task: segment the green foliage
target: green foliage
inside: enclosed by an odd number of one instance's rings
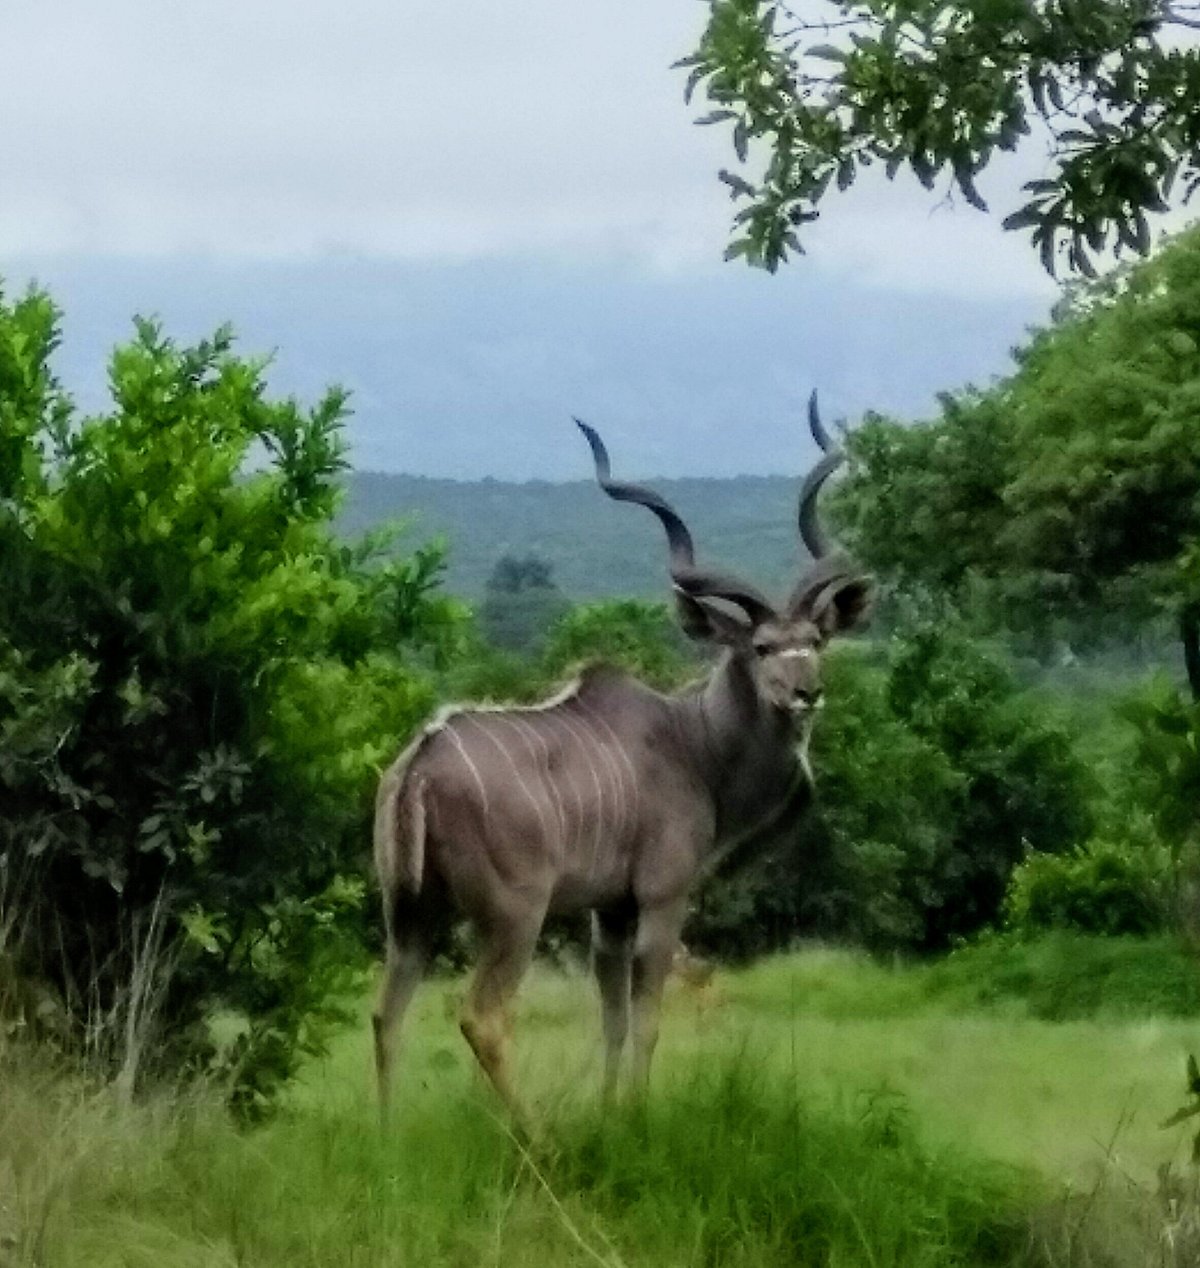
[[[537,556],[551,566],[556,583],[573,602],[632,597],[660,601],[670,593],[661,529],[653,517],[630,514],[606,499],[592,478],[564,483],[444,480],[394,473],[351,471],[344,476],[345,500],[337,519],[341,532],[354,536],[394,517],[400,507],[409,529],[405,541],[447,542],[445,587],[473,604],[484,600],[500,554],[520,553],[529,543],[536,543]],[[735,572],[754,576],[769,591],[786,592],[795,581],[797,477],[780,475],[655,480],[660,492],[707,541],[720,542],[721,560]]]
[[[1029,937],[1048,929],[1073,930],[1090,934],[1145,936],[1162,932],[1169,924],[1172,870],[1170,856],[1151,835],[1139,841],[1114,841],[1099,837],[1065,855],[1032,854],[1014,870],[1004,902],[1004,925],[1020,937]]]
[[[620,666],[658,688],[671,690],[699,667],[694,653],[681,632],[673,614],[666,605],[636,600],[598,602],[577,606],[561,618],[551,631],[543,657],[543,665],[549,674],[559,676],[582,662],[604,662]]]
[[[827,705],[814,732],[813,763],[816,780],[816,809],[803,826],[795,848],[794,886],[802,896],[801,912],[817,929],[880,949],[926,944],[928,918],[945,902],[936,878],[954,860],[953,826],[963,782],[951,759],[897,716],[890,702],[891,671],[886,662],[879,666],[849,651],[827,659]]]
[[[1114,240],[1116,249],[1146,254],[1151,244],[1147,214],[1166,211],[1177,178],[1187,198],[1200,182],[1193,120],[1200,101],[1200,51],[1178,40],[1195,19],[1160,0],[1094,0],[1083,7],[1039,0],[1029,3],[965,3],[961,0],[834,0],[800,10],[768,0],[710,0],[711,15],[697,52],[677,64],[689,68],[686,99],[701,85],[716,107],[696,122],[732,125],[732,146],[741,164],[764,165],[757,182],[724,170],[720,177],[742,207],[734,217],[735,235],[727,254],[773,270],[793,251],[802,252],[797,227],[816,219],[828,193],[849,189],[863,169],[879,162],[890,179],[906,165],[926,189],[955,188],[972,207],[988,210],[975,181],[997,153],[1027,145],[1035,122],[1050,136],[1051,174],[1024,186],[1031,199],[1004,220],[1006,229],[1030,229],[1044,266],[1053,273],[1058,252],[1065,251],[1069,268],[1093,276],[1090,254]]]
[[[857,711],[853,723],[830,727],[819,736],[817,755],[827,763],[834,780],[826,795],[835,855],[851,863],[851,875],[867,860],[893,859],[895,884],[879,888],[886,873],[865,872],[851,888],[876,905],[887,892],[905,914],[910,945],[937,949],[995,919],[1011,872],[1027,850],[1053,853],[1083,839],[1089,829],[1086,779],[1064,726],[1046,717],[1039,701],[1024,694],[1002,661],[967,637],[948,615],[921,619],[892,641],[874,709],[863,709],[851,690],[843,689],[837,711]],[[894,920],[877,923],[870,941],[898,934],[903,925]],[[831,701],[842,684],[832,683]]]
[[[1176,859],[1188,845],[1197,842],[1197,808],[1200,804],[1200,705],[1185,699],[1176,687],[1160,677],[1150,682],[1142,692],[1122,702],[1120,713],[1132,727],[1135,742],[1126,783],[1129,796],[1148,813],[1159,837],[1169,845]]]
[[[424,662],[436,662],[454,642],[458,610],[431,594],[440,562],[432,551],[384,564],[376,557],[385,539],[355,547],[339,544],[330,532],[342,459],[343,393],[331,391],[311,410],[267,397],[262,363],[238,358],[226,330],[192,347],[179,347],[146,321],[111,360],[112,410],[79,421],[49,372],[58,319],[44,296],[0,307],[0,369],[17,387],[0,393],[1,523],[6,585],[0,591],[0,926],[20,933],[19,953],[29,973],[53,982],[81,1028],[124,1016],[149,973],[172,1061],[196,1064],[214,1056],[205,1021],[217,1011],[240,1020],[240,1039],[225,1053],[243,1108],[257,1109],[304,1052],[317,1051],[363,953],[352,941],[363,894],[346,876],[361,874],[375,773],[433,702]]]
[[[1142,934],[1171,929],[1195,943],[1200,934],[1200,857],[1196,827],[1196,800],[1200,787],[1200,710],[1161,676],[1110,704],[1114,725],[1121,726],[1120,762],[1105,761],[1103,796],[1097,799],[1099,831],[1083,848],[1057,858],[1031,857],[1016,870],[1006,902],[1006,925],[1022,937],[1047,928],[1076,929],[1089,932]]]
[[[1080,638],[1104,629],[1123,637],[1161,611],[1177,623],[1190,613],[1195,645],[1200,582],[1196,551],[1200,535],[1200,436],[1194,424],[1200,396],[1200,230],[1181,235],[1149,261],[1082,295],[1017,353],[1018,370],[993,388],[944,398],[941,418],[912,429],[876,418],[848,438],[852,471],[837,495],[843,522],[865,560],[901,589],[921,584],[954,590],[961,599],[981,584],[991,596],[986,615],[994,622],[1048,628],[1054,620],[1070,617]]]
[[[1200,980],[1194,955],[1175,937],[1098,936],[1063,930],[1024,940],[1003,936],[990,937],[956,951],[929,970],[929,991],[966,1007],[1009,1000],[1021,1002],[1030,1016],[1047,1021],[1064,1021],[1096,1017],[1192,1017],[1200,1015]]]
[[[857,554],[902,589],[917,585],[956,591],[971,571],[988,571],[993,564],[996,539],[1008,528],[1011,519],[1002,495],[1015,463],[1013,427],[1001,400],[969,391],[960,397],[942,396],[943,418],[938,423],[907,427],[872,414],[846,437],[851,461],[849,473],[833,490],[833,514],[852,536]]]
[[[1091,828],[1090,783],[1065,725],[1047,712],[1039,696],[1023,691],[1001,657],[978,644],[949,613],[909,618],[875,659],[849,649],[827,658],[827,704],[813,737],[816,805],[796,834],[740,874],[719,878],[705,890],[688,938],[723,954],[746,955],[785,945],[805,927],[880,949],[938,950],[990,924],[998,916],[1010,875],[1028,852],[1057,852],[1085,840]]]
[[[889,702],[894,713],[918,736],[947,757],[958,777],[952,852],[936,882],[942,897],[940,910],[927,920],[926,935],[936,946],[973,931],[995,918],[1011,871],[1026,852],[1057,852],[1085,839],[1091,828],[1091,786],[1066,726],[1046,710],[1043,700],[1022,692],[1010,668],[998,656],[971,640],[948,612],[923,619],[896,645],[890,660]]]
[[[532,554],[522,559],[506,554],[498,560],[487,585],[486,598],[480,610],[480,619],[483,632],[491,645],[503,651],[529,654],[541,651],[551,625],[568,609],[568,602],[553,581],[551,564]]]

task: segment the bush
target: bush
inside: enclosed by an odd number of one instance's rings
[[[1069,727],[1048,712],[1044,698],[1023,690],[1001,654],[972,639],[957,618],[945,611],[916,617],[899,638],[893,639],[889,656],[889,702],[895,715],[917,735],[943,753],[958,775],[950,852],[940,859],[931,880],[937,895],[927,910],[924,946],[940,948],[991,923],[998,916],[1011,872],[1027,853],[1054,853],[1068,850],[1091,834],[1093,789],[1089,774],[1075,751]]]
[[[1029,937],[1046,930],[1057,929],[1107,935],[1149,935],[1163,932],[1168,925],[1172,868],[1168,852],[1148,833],[1142,840],[1118,842],[1099,837],[1063,856],[1033,854],[1015,869],[1004,904],[1004,925],[1020,937]]]
[[[635,600],[597,601],[576,607],[562,617],[551,630],[542,660],[543,671],[551,678],[560,678],[583,662],[600,661],[620,666],[659,689],[672,690],[700,669],[697,654],[683,634],[668,605]]]
[[[536,655],[544,646],[549,629],[569,609],[569,604],[552,578],[552,565],[533,554],[521,560],[506,554],[498,560],[487,583],[485,599],[479,611],[480,623],[489,645],[507,653],[521,655]]]
[[[209,1063],[216,1055],[207,1021],[221,1011],[239,1035],[224,1055],[243,1107],[258,1108],[303,1052],[317,1051],[363,958],[359,919],[375,772],[432,704],[429,665],[445,653],[458,611],[433,593],[441,560],[428,550],[383,566],[376,558],[383,539],[347,547],[331,537],[345,398],[333,390],[310,411],[267,397],[262,364],[235,357],[228,332],[183,349],[146,321],[111,358],[112,411],[80,422],[49,370],[58,316],[43,295],[0,308],[0,535],[7,583],[0,591],[0,933],[26,976],[52,984],[80,1035],[111,1034],[125,1069],[151,1027],[172,1066]]]
[[[1160,677],[1123,703],[1119,713],[1133,728],[1134,742],[1128,787],[1121,790],[1121,801],[1131,800],[1145,809],[1160,837],[1178,854],[1183,847],[1200,839],[1197,809],[1200,804],[1200,702],[1187,700],[1175,685]]]
[[[1200,979],[1195,958],[1176,937],[1100,936],[1057,930],[1027,941],[1003,935],[990,936],[956,951],[929,969],[929,996],[956,1002],[966,1008],[1008,1000],[1021,1001],[1031,1016],[1051,1022],[1098,1017],[1191,1017],[1200,1014]]]
[[[932,895],[925,882],[952,847],[950,833],[959,779],[946,757],[897,719],[887,703],[888,675],[856,648],[848,647],[826,658],[827,704],[814,735],[815,802],[801,823],[773,847],[751,858],[740,871],[719,876],[705,888],[687,935],[699,946],[725,956],[744,957],[785,946],[801,932],[814,932],[882,949],[920,944],[924,936],[924,911]]]
[[[940,950],[995,921],[1000,911],[1009,876],[1026,853],[1065,850],[1084,839],[1090,827],[1089,782],[1066,727],[1049,716],[1038,696],[1023,691],[1001,657],[970,638],[952,617],[910,618],[878,649],[847,646],[826,657],[827,705],[814,734],[815,806],[797,832],[744,873],[713,882],[703,895],[689,935],[710,950],[729,955],[755,954],[785,945],[803,931],[853,941],[878,949]]]

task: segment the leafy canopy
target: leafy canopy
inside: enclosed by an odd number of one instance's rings
[[[1151,243],[1148,215],[1167,210],[1176,183],[1188,199],[1200,182],[1200,50],[1189,36],[1200,23],[1195,4],[1162,0],[824,0],[798,5],[766,0],[710,0],[711,16],[697,51],[678,64],[689,68],[687,99],[701,84],[713,108],[698,123],[731,123],[734,150],[743,166],[766,156],[756,180],[726,170],[720,174],[740,208],[727,254],[773,270],[801,245],[798,227],[816,218],[828,193],[849,189],[863,169],[879,162],[891,179],[906,166],[928,190],[956,191],[973,206],[987,210],[975,180],[999,152],[1046,143],[1050,153],[1050,175],[1025,185],[1029,200],[1006,217],[1006,228],[1028,230],[1050,272],[1063,252],[1071,269],[1092,275],[1091,254],[1110,244],[1145,255]]]
[[[972,390],[943,398],[941,417],[912,427],[875,417],[849,435],[850,473],[837,495],[840,513],[867,563],[904,588],[920,583],[961,593],[981,579],[1000,602],[994,614],[1008,621],[1039,622],[1056,615],[1119,613],[1143,622],[1158,607],[1180,618],[1200,601],[1200,319],[1200,230],[1185,232],[1150,259],[1079,295],[1060,310],[1057,321],[1016,352],[1017,369],[987,391]]]

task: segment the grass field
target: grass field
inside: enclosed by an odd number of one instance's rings
[[[1157,1169],[1170,1161],[1186,1177],[1187,1129],[1157,1126],[1181,1101],[1185,1053],[1200,1049],[1200,1020],[1137,1016],[1129,1004],[1088,1020],[1039,1021],[1016,996],[981,1006],[968,986],[972,969],[885,969],[846,953],[809,951],[718,976],[703,990],[673,983],[650,1098],[606,1112],[598,1104],[597,1010],[585,978],[540,971],[523,992],[517,1032],[520,1077],[542,1129],[530,1153],[509,1138],[473,1071],[453,1020],[457,981],[429,983],[409,1015],[394,1131],[382,1138],[374,1125],[365,1024],[307,1071],[279,1119],[253,1132],[237,1132],[205,1096],[166,1098],[128,1110],[10,1052],[0,1102],[0,1249],[0,1264],[94,1265],[457,1264],[757,1265],[1192,1264],[1191,1196],[1168,1206]]]

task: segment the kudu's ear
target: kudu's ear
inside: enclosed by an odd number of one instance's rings
[[[864,624],[870,615],[874,597],[874,584],[872,578],[865,576],[852,576],[838,579],[819,593],[813,602],[811,616],[825,638],[848,632]]]
[[[697,641],[714,642],[729,646],[744,646],[749,640],[752,630],[751,624],[746,620],[723,610],[714,603],[688,594],[677,587],[675,593],[677,614],[684,631],[689,637]]]

